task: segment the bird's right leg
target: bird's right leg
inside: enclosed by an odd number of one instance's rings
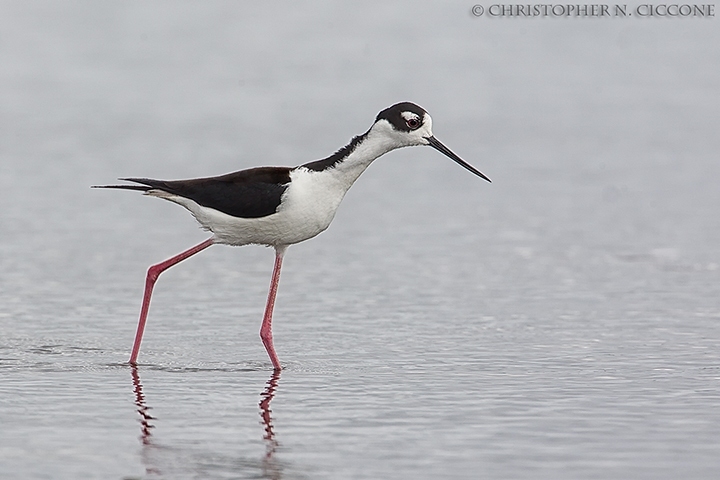
[[[129,363],[135,365],[137,360],[148,313],[151,297],[154,285],[160,274],[172,266],[196,254],[212,245],[215,241],[211,238],[183,252],[160,263],[151,266],[148,270],[146,279],[144,295],[141,309],[139,321]]]
[[[287,245],[275,246],[276,253],[270,288],[268,295],[267,303],[260,332],[260,336],[273,365],[274,369],[278,372],[282,368],[274,347],[272,332],[272,318],[279,281],[281,268],[283,259]]]

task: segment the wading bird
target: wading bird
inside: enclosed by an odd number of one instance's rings
[[[258,167],[214,177],[168,181],[143,178],[121,178],[136,185],[110,185],[93,187],[135,190],[179,204],[188,210],[205,230],[212,232],[212,237],[182,253],[150,267],[147,274],[141,312],[130,359],[131,364],[136,364],[147,318],[153,287],[159,275],[168,268],[215,244],[238,246],[253,244],[263,245],[275,248],[275,261],[260,336],[275,369],[280,371],[281,367],[273,342],[271,322],[283,257],[288,246],[310,239],[328,228],[345,194],[361,174],[375,159],[397,148],[412,146],[429,145],[481,178],[490,181],[488,177],[456,155],[432,135],[432,118],[424,109],[412,103],[404,102],[392,106],[379,113],[370,129],[327,158],[311,162],[295,167]]]

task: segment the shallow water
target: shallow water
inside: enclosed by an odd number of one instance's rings
[[[189,3],[134,2],[61,4],[16,2],[0,6],[0,158],[0,470],[2,478],[364,478],[714,478],[720,466],[720,202],[718,148],[720,42],[716,19],[473,19],[469,5],[372,4],[361,7],[303,4],[241,7],[235,2]],[[275,344],[286,370],[276,376],[257,335],[273,260],[269,249],[214,247],[162,275],[157,286],[137,370],[125,365],[133,337],[146,267],[207,238],[181,208],[131,193],[88,189],[122,176],[178,178],[218,174],[261,164],[293,165],[325,156],[368,127],[378,110],[400,100],[414,100],[432,112],[436,137],[494,180],[485,184],[431,149],[405,149],[381,158],[353,186],[328,232],[288,250],[275,315]]]

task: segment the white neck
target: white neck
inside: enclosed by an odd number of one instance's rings
[[[404,142],[402,136],[395,135],[390,124],[385,120],[376,122],[367,133],[353,139],[350,143],[328,158],[302,165],[290,171],[291,182],[284,194],[282,202],[277,215],[269,216],[279,225],[281,220],[290,222],[292,227],[287,229],[293,236],[287,235],[282,240],[288,244],[296,243],[316,235],[328,227],[345,195],[357,179],[375,159],[392,150],[409,144]]]
[[[352,152],[328,171],[333,173],[345,184],[348,189],[374,160],[387,153],[397,148],[404,146],[396,141],[392,136],[388,135],[387,129],[391,129],[390,125],[385,122],[379,122],[374,125]]]

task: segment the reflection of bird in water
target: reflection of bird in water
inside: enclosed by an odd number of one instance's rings
[[[261,401],[259,402],[260,414],[265,433],[263,437],[266,443],[266,454],[263,463],[263,469],[266,478],[273,480],[279,480],[282,476],[282,472],[279,465],[274,460],[274,454],[279,444],[275,438],[274,425],[273,427],[270,405],[277,389],[281,371],[276,369],[267,383],[265,389],[261,394]]]
[[[328,228],[345,194],[358,178],[375,159],[395,149],[411,146],[431,146],[474,174],[489,181],[488,177],[464,161],[433,136],[431,117],[424,109],[414,104],[406,102],[394,105],[380,112],[368,131],[352,139],[350,143],[329,157],[294,167],[259,167],[215,177],[186,180],[168,181],[143,178],[125,178],[136,185],[110,185],[98,187],[137,190],[146,194],[171,201],[187,208],[203,227],[214,234],[211,238],[167,260],[149,268],[137,331],[129,363],[136,364],[144,330],[153,288],[158,276],[165,270],[216,243],[237,246],[256,244],[274,247],[276,254],[270,289],[260,333],[261,338],[275,369],[282,369],[273,344],[271,321],[284,253],[288,246],[310,239]]]
[[[150,407],[145,404],[145,398],[138,370],[136,366],[131,366],[131,372],[133,384],[133,388],[137,410],[140,416],[141,430],[141,434],[140,439],[143,446],[143,459],[146,466],[146,472],[148,475],[152,474],[156,475],[161,473],[159,469],[147,465],[145,448],[152,446],[152,430],[155,426],[150,422],[156,418],[149,414]]]

